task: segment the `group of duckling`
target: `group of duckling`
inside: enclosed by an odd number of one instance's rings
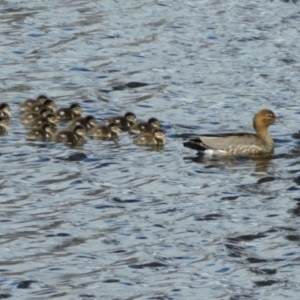
[[[27,137],[28,140],[36,140],[53,141],[65,143],[69,143],[73,145],[82,145],[85,141],[86,136],[96,139],[109,139],[113,140],[119,138],[122,131],[128,131],[137,135],[133,141],[138,145],[153,146],[160,147],[166,143],[165,131],[161,128],[161,124],[157,118],[151,118],[146,122],[139,123],[134,113],[128,112],[123,116],[114,116],[108,119],[105,124],[99,124],[94,116],[91,115],[83,116],[83,111],[80,105],[76,103],[71,104],[68,108],[58,108],[53,100],[44,95],[40,95],[35,99],[28,99],[20,104],[20,109],[23,113],[21,116],[21,123],[25,125],[29,130]],[[7,104],[8,108],[0,109],[0,127],[5,119],[4,115],[10,115],[10,110]],[[58,124],[62,122],[70,122],[64,130],[58,132]]]

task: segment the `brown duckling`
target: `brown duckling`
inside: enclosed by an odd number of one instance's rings
[[[134,133],[139,134],[143,132],[146,133],[151,133],[156,129],[160,129],[161,127],[161,125],[158,119],[154,118],[150,118],[148,121],[148,122],[137,123],[133,125],[130,127],[130,131]]]
[[[46,107],[44,107],[37,112],[26,112],[22,115],[20,119],[22,124],[27,125],[34,121],[34,119],[38,118],[42,116],[42,117],[46,117],[47,115],[52,113],[53,112]]]
[[[11,110],[10,106],[6,103],[1,103],[0,106],[0,117],[7,119],[10,119],[11,114]]]
[[[51,113],[47,115],[46,116],[46,117],[41,116],[34,119],[32,121],[28,126],[32,128],[39,128],[45,123],[50,123],[52,125],[56,125],[57,127],[57,119],[55,115]]]
[[[134,113],[128,112],[123,116],[118,116],[112,117],[108,119],[108,123],[113,123],[117,125],[120,129],[124,131],[128,131],[130,127],[134,125],[137,121],[137,119]]]
[[[33,129],[28,132],[27,136],[27,140],[51,140],[54,136],[55,131],[50,124],[46,123],[45,123],[38,129]]]
[[[74,129],[77,125],[81,125],[86,131],[87,132],[88,132],[97,125],[97,122],[94,116],[88,115],[89,116],[78,118],[77,118],[71,121],[71,122],[67,128],[67,130],[74,130]]]
[[[30,110],[33,105],[38,104],[43,104],[48,98],[48,97],[44,95],[40,95],[35,99],[31,99],[31,98],[26,100],[18,105],[20,106],[20,110],[25,111],[26,111]]]
[[[75,130],[64,130],[59,132],[55,135],[54,140],[57,142],[67,143],[71,143],[73,145],[80,145],[84,143],[85,139],[85,135],[86,131],[84,127],[80,125],[78,125],[73,129]]]
[[[120,134],[121,134],[121,130],[116,124],[112,123],[106,126],[104,125],[100,125],[95,127],[90,130],[89,135],[90,136],[94,138],[105,139],[114,139],[119,138]]]
[[[61,122],[73,120],[73,119],[82,117],[83,112],[82,109],[79,104],[75,103],[72,103],[69,108],[62,108],[57,110],[56,114],[58,118],[59,121]]]
[[[43,102],[45,103],[37,103],[32,105],[30,109],[31,112],[38,112],[41,108],[46,107],[52,111],[54,114],[56,110],[56,105],[54,101],[50,99],[48,99]]]
[[[0,134],[5,134],[7,131],[7,129],[9,121],[8,119],[1,117],[0,118]]]
[[[137,145],[152,146],[163,146],[166,142],[165,132],[163,130],[159,129],[155,129],[152,133],[142,133],[139,135],[137,137],[134,141]]]

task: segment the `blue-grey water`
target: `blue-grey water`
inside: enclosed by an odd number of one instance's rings
[[[0,80],[1,102],[8,102],[12,109],[12,118],[7,135],[1,137],[0,170],[0,299],[158,299],[217,299],[228,300],[257,299],[299,299],[300,285],[300,178],[299,141],[291,136],[299,131],[300,93],[300,4],[296,1],[221,0],[183,1],[130,0],[126,1],[0,0]],[[167,143],[164,149],[158,150],[135,146],[131,135],[124,132],[118,142],[90,140],[83,146],[74,148],[61,144],[25,141],[26,129],[21,125],[18,104],[25,99],[44,93],[54,99],[60,108],[78,101],[86,114],[93,114],[100,123],[110,116],[132,110],[141,121],[153,116],[161,120],[167,135]],[[195,151],[183,147],[182,143],[189,134],[229,131],[252,131],[252,116],[262,108],[272,109],[285,122],[269,128],[276,142],[274,157],[260,159],[197,157]]]

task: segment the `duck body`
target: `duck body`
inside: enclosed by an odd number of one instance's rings
[[[159,147],[164,146],[166,142],[165,133],[161,130],[155,130],[151,133],[142,133],[135,138],[134,143],[141,146],[155,146]]]
[[[43,104],[48,98],[47,96],[43,95],[39,95],[36,99],[32,99],[30,98],[21,103],[20,104],[20,110],[23,111],[27,111],[31,110],[32,106],[36,104]]]
[[[27,140],[50,140],[53,138],[54,134],[55,131],[53,129],[50,124],[45,123],[41,128],[35,129],[30,130],[27,135]]]
[[[41,110],[43,108],[47,108],[53,112],[51,113],[55,113],[56,109],[56,105],[54,101],[50,99],[45,100],[43,103],[38,103],[34,104],[30,107],[29,111],[33,112],[37,112]]]
[[[69,121],[78,118],[82,117],[82,110],[79,104],[73,103],[75,104],[71,104],[69,108],[62,108],[57,110],[56,115],[59,121],[62,122]]]
[[[8,119],[1,117],[0,118],[0,134],[3,135],[7,132],[7,129],[9,121]]]
[[[89,135],[94,138],[105,139],[114,139],[119,138],[120,134],[121,134],[121,130],[116,124],[112,123],[108,124],[110,125],[100,125],[95,127],[90,130]]]
[[[55,115],[51,113],[45,116],[45,117],[40,115],[40,116],[33,119],[32,120],[32,121],[27,124],[27,126],[33,128],[38,129],[36,128],[41,128],[44,123],[49,123],[55,126],[57,126],[57,119]]]
[[[117,125],[122,131],[128,131],[132,125],[134,125],[137,121],[135,114],[130,112],[128,112],[123,116],[118,116],[112,117],[108,119],[108,124],[113,123]]]
[[[141,132],[147,133],[151,133],[156,129],[160,129],[161,125],[158,119],[154,118],[151,118],[147,121],[149,122],[144,122],[133,124],[130,128],[130,132],[138,134],[143,133]]]
[[[45,108],[40,109],[40,111],[38,112],[26,112],[22,115],[20,119],[22,124],[27,125],[28,125],[34,121],[34,119],[41,117],[45,117],[52,112],[50,111],[52,110],[48,110],[50,109],[43,107]]]
[[[86,130],[81,125],[77,125],[74,129],[73,131],[69,130],[64,130],[59,132],[55,135],[54,140],[57,142],[65,143],[69,143],[73,145],[82,145],[85,141],[85,137]]]
[[[11,114],[11,110],[10,106],[6,103],[1,103],[0,106],[0,117],[7,119],[10,119]]]
[[[81,126],[88,132],[97,125],[97,122],[94,116],[88,115],[89,116],[78,118],[77,118],[73,120],[72,121],[67,128],[68,131],[72,131],[74,130],[76,126],[80,125]]]
[[[211,134],[200,135],[189,141],[184,143],[184,147],[187,147],[209,155],[247,155],[245,156],[271,154],[274,149],[274,142],[268,131],[268,126],[276,122],[281,122],[272,111],[267,109],[264,109],[255,114],[253,121],[253,126],[257,134],[245,133],[235,133]]]

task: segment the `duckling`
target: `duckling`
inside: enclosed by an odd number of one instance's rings
[[[84,136],[85,136],[86,131],[84,127],[80,125],[77,125],[72,132],[72,130],[65,130],[58,132],[54,138],[55,141],[58,142],[66,143],[70,143],[73,145],[79,145],[83,144],[85,140]]]
[[[56,105],[54,101],[50,99],[48,99],[43,102],[45,103],[37,103],[32,105],[30,109],[31,112],[38,112],[41,108],[46,107],[52,111],[54,114],[56,110]]]
[[[122,131],[128,131],[130,127],[134,125],[137,121],[137,119],[134,113],[128,112],[123,116],[125,117],[119,116],[112,117],[108,119],[108,123],[113,123],[117,125]]]
[[[28,125],[29,127],[34,128],[39,128],[41,127],[43,123],[49,123],[55,125],[57,125],[57,119],[55,115],[51,113],[47,115],[46,116],[46,117],[41,116],[34,119]]]
[[[0,117],[2,117],[6,119],[10,119],[11,114],[11,110],[10,106],[6,103],[1,103],[0,106]]]
[[[47,96],[43,95],[39,95],[36,99],[32,99],[30,98],[19,104],[21,112],[22,111],[26,111],[30,110],[33,105],[38,104],[43,104],[48,98]]]
[[[28,132],[27,136],[27,140],[51,140],[53,137],[55,132],[50,124],[46,123],[44,123],[40,129],[33,129]]]
[[[151,133],[156,129],[160,129],[161,127],[161,125],[158,119],[154,118],[150,118],[148,121],[148,122],[137,123],[131,126],[129,131],[137,134],[144,132],[145,133]]]
[[[72,103],[69,108],[62,108],[57,110],[56,114],[60,122],[68,121],[73,119],[82,117],[82,114],[83,112],[79,104],[75,103]]]
[[[8,119],[1,117],[0,118],[0,134],[2,134],[2,135],[6,133],[7,132],[7,128],[9,121]]]
[[[137,136],[137,137],[134,141],[137,145],[152,146],[163,146],[166,142],[165,132],[164,131],[160,129],[156,129],[151,133],[143,133]]]
[[[90,136],[94,138],[107,139],[112,139],[119,138],[120,134],[121,134],[121,130],[116,124],[112,123],[106,126],[104,125],[100,125],[91,129],[89,133]]]
[[[88,132],[97,125],[97,122],[94,116],[88,115],[89,116],[74,119],[69,125],[67,128],[67,130],[74,130],[74,129],[77,125],[81,125],[86,131],[87,132]]]
[[[42,116],[42,117],[46,117],[47,115],[52,113],[52,111],[48,109],[50,108],[44,107],[39,110],[41,111],[35,112],[26,112],[22,115],[20,119],[22,124],[27,125],[34,121],[34,119],[35,119]]]

